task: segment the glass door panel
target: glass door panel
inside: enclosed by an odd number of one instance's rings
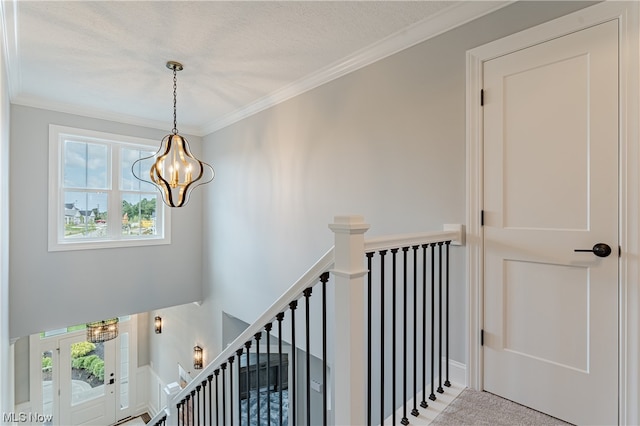
[[[43,401],[42,412],[43,416],[46,420],[43,424],[48,425],[52,424],[54,413],[54,380],[53,376],[54,372],[54,367],[53,350],[42,351],[42,403]]]
[[[129,333],[121,333],[119,337],[120,339],[120,409],[123,410],[129,407]]]
[[[90,400],[104,396],[105,392],[105,374],[104,343],[92,343],[86,341],[82,342],[71,343],[70,351],[71,355],[70,364],[71,362],[71,385],[69,386],[71,405],[75,406]]]
[[[86,342],[86,335],[82,334],[67,338],[60,339],[60,424],[69,425],[103,425],[115,423],[115,355],[116,340],[100,343]]]

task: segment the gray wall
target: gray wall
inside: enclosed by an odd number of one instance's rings
[[[10,310],[10,335],[17,337],[85,322],[146,311],[201,299],[202,280],[201,231],[201,198],[196,193],[186,208],[172,210],[172,244],[160,246],[51,252],[47,251],[48,145],[48,125],[53,124],[153,139],[160,141],[166,131],[139,127],[39,109],[13,105],[11,109],[10,192],[10,305],[21,308]],[[200,138],[188,137],[195,153],[199,155],[201,142]]]
[[[465,54],[467,50],[585,6],[577,2],[520,2],[373,64],[205,137],[204,156],[217,170],[216,182],[207,188],[205,233],[204,294],[214,303],[214,314],[223,310],[249,324],[331,246],[333,236],[326,226],[336,214],[362,214],[372,227],[367,236],[435,230],[441,229],[443,223],[465,223]],[[452,277],[452,305],[460,313],[452,318],[452,359],[465,362],[466,310],[464,271],[464,253],[455,253],[459,260]]]
[[[219,326],[219,321],[214,321],[210,313],[210,303],[206,302],[202,304],[191,303],[153,311],[149,313],[149,365],[158,376],[165,384],[178,381],[178,363],[194,378],[201,371],[193,369],[193,348],[197,345],[203,348],[205,365],[214,359],[219,352],[219,341],[214,341],[214,337],[219,336],[212,332],[213,328]],[[156,334],[153,330],[153,320],[157,314],[163,321],[162,334]]]
[[[367,236],[437,230],[445,223],[465,223],[465,55],[467,50],[584,7],[591,3],[571,2],[519,2],[366,67],[205,137],[203,145],[204,159],[216,168],[216,179],[203,190],[203,274],[204,282],[202,306],[184,305],[159,311],[168,321],[162,335],[150,335],[150,365],[164,382],[175,381],[177,361],[188,367],[195,342],[203,342],[207,362],[212,359],[232,337],[223,324],[223,312],[249,324],[267,308],[333,244],[333,235],[327,227],[336,214],[362,214],[372,226]],[[457,248],[452,277],[452,358],[463,363],[466,359],[466,302],[464,250]]]

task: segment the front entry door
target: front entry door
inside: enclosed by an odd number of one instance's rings
[[[84,333],[59,340],[60,348],[60,425],[106,425],[116,423],[116,339],[105,342],[93,344],[85,341],[87,336]]]
[[[484,328],[484,388],[488,391],[575,424],[616,424],[618,420],[618,145],[618,21],[610,21],[485,62],[483,68],[484,108]],[[606,257],[575,249],[590,249],[600,243],[612,248]],[[602,244],[596,251],[604,256],[606,250]]]

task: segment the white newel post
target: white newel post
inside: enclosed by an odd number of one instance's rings
[[[364,277],[368,272],[365,265],[364,234],[369,228],[363,217],[355,216],[335,216],[334,223],[328,226],[335,233],[335,268],[331,271],[334,276],[335,289],[334,358],[332,377],[334,378],[335,424],[340,426],[345,425],[364,425],[366,420],[366,357],[365,290]]]

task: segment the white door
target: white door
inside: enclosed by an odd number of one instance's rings
[[[485,62],[483,67],[484,107],[484,246],[485,250],[484,307],[484,389],[572,423],[609,425],[618,423],[618,104],[618,21],[611,21]],[[613,252],[607,257],[599,257],[591,252],[576,252],[575,249],[591,249],[597,242],[610,246]]]
[[[84,425],[106,425],[116,423],[116,339],[101,343],[91,344],[85,341],[87,335],[83,334],[61,339],[59,343],[60,347],[60,424],[77,426]]]

